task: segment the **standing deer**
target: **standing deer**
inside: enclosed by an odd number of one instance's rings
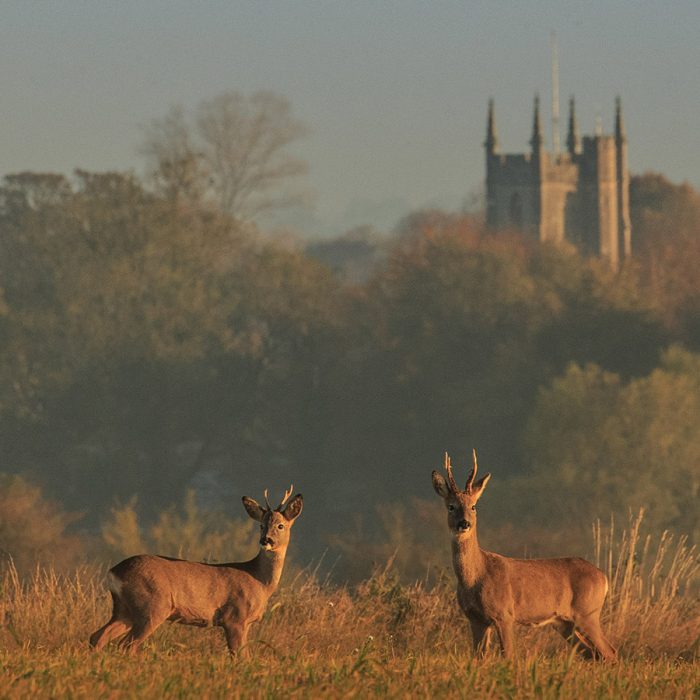
[[[90,637],[90,645],[99,651],[111,640],[124,636],[120,643],[135,654],[143,642],[166,620],[196,626],[213,625],[223,627],[229,651],[234,654],[245,644],[250,624],[261,619],[269,598],[277,588],[282,572],[291,529],[303,506],[303,497],[299,493],[286,503],[293,491],[293,485],[285,494],[277,508],[272,508],[265,490],[265,508],[248,496],[241,499],[249,516],[260,523],[260,551],[251,561],[220,564],[206,564],[158,556],[140,555],[125,559],[107,572],[108,585],[113,601],[113,611],[110,620]]]
[[[583,646],[581,652],[589,658],[599,656],[606,660],[615,660],[617,653],[602,632],[599,616],[608,590],[606,575],[592,564],[580,558],[520,559],[506,557],[481,549],[478,543],[476,505],[491,477],[488,473],[475,483],[478,459],[473,451],[473,466],[464,491],[459,489],[454,479],[449,455],[445,454],[446,479],[436,471],[432,471],[432,483],[437,494],[443,498],[447,511],[447,519],[452,538],[452,559],[457,581],[457,596],[460,607],[470,623],[475,653],[483,653],[487,631],[493,626],[497,632],[502,652],[507,659],[513,656],[513,623],[535,626],[550,624],[570,643]]]

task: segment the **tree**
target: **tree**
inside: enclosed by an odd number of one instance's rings
[[[324,444],[326,460],[338,465],[336,471],[344,492],[358,498],[355,508],[362,508],[358,479],[382,500],[396,498],[393,481],[398,480],[403,494],[419,496],[423,492],[425,467],[446,449],[457,453],[475,445],[486,463],[503,476],[520,472],[529,459],[522,447],[521,436],[541,385],[546,385],[571,362],[598,362],[606,370],[621,373],[624,378],[646,374],[656,365],[666,337],[641,295],[632,270],[615,275],[604,263],[551,247],[536,245],[516,236],[486,234],[468,217],[431,211],[413,215],[402,222],[386,260],[378,264],[370,281],[347,292],[345,313],[346,333],[332,380],[338,400],[327,405],[334,418]],[[386,479],[386,470],[391,468],[394,479]],[[343,501],[352,510],[350,496]]]
[[[360,284],[366,282],[378,264],[385,256],[385,246],[380,235],[372,226],[367,225],[351,229],[338,237],[313,240],[307,244],[305,251],[308,256],[322,262],[333,270],[335,274],[349,284]]]
[[[215,463],[223,481],[242,482],[242,472],[256,466],[263,486],[267,461],[284,467],[284,481],[299,464],[305,470],[323,433],[308,427],[326,421],[318,397],[329,390],[323,379],[326,365],[335,361],[328,345],[333,345],[337,283],[328,269],[294,251],[256,237],[225,216],[197,208],[178,207],[146,190],[132,174],[78,172],[71,181],[38,175],[8,179],[0,192],[0,260],[9,298],[0,321],[0,353],[0,450],[3,463],[35,472],[73,507],[83,507],[83,493],[90,492],[93,506],[106,506],[115,498],[126,500],[136,492],[154,510],[179,500],[195,475]]]
[[[677,184],[671,182],[661,174],[650,172],[632,177],[630,183],[630,204],[635,253],[644,257],[652,256],[670,245],[677,245],[695,240],[700,237],[700,194],[687,183]]]
[[[695,503],[700,495],[700,440],[697,434],[697,417],[700,413],[700,356],[673,347],[663,355],[661,366],[646,376],[623,383],[618,375],[602,371],[599,367],[571,365],[565,373],[540,391],[536,406],[525,432],[525,448],[532,470],[512,485],[511,498],[515,497],[514,508],[520,509],[517,503],[528,502],[527,513],[521,513],[525,521],[542,526],[548,523],[578,523],[578,528],[587,528],[595,518],[608,519],[612,512],[619,521],[624,521],[628,511],[646,507],[646,524],[657,529],[671,528],[694,539],[700,536],[700,521]]]
[[[484,236],[468,218],[430,215],[425,231],[425,217],[415,217],[420,230],[403,230],[386,260],[355,300],[345,373],[338,381],[340,395],[336,423],[345,427],[345,436],[331,436],[339,441],[335,449],[348,468],[339,470],[348,483],[342,487],[352,493],[360,469],[364,485],[373,484],[380,500],[395,498],[392,481],[399,480],[404,494],[423,493],[424,468],[446,449],[462,450],[471,445],[482,446],[490,462],[515,470],[517,442],[508,438],[516,434],[539,379],[532,365],[538,330],[551,311],[549,298],[540,298],[537,282],[527,273],[528,257],[522,242]],[[386,479],[386,470],[391,468],[393,477]]]
[[[307,132],[305,126],[292,115],[291,105],[285,98],[270,92],[258,92],[248,96],[235,92],[227,92],[199,104],[191,123],[180,106],[172,109],[163,119],[154,120],[147,130],[141,151],[146,155],[150,174],[158,190],[172,200],[209,200],[221,211],[241,221],[251,220],[264,211],[289,205],[298,201],[298,195],[287,189],[288,182],[306,172],[306,163],[290,154],[290,147]]]
[[[564,371],[570,362],[581,364],[594,363],[606,370],[618,373],[624,377],[644,375],[657,365],[660,351],[668,342],[669,333],[658,315],[655,300],[649,298],[639,281],[638,268],[629,265],[617,272],[613,271],[599,259],[590,258],[586,259],[553,246],[537,246],[531,253],[528,270],[537,282],[540,296],[549,303],[551,310],[538,332],[537,362],[542,366],[541,379],[545,382]]]
[[[213,561],[233,561],[252,556],[251,548],[255,527],[251,520],[231,517],[223,513],[202,509],[197,504],[194,491],[187,491],[181,507],[172,506],[159,513],[157,520],[148,528],[139,523],[136,498],[122,506],[111,506],[109,515],[101,524],[102,539],[112,560],[139,552],[151,552],[166,556]]]
[[[700,194],[687,183],[676,185],[655,172],[631,178],[630,186],[630,203],[634,248],[641,271],[641,279],[650,299],[655,302],[659,315],[668,327],[681,334],[683,340],[700,349]]]
[[[75,565],[85,553],[79,538],[66,532],[70,525],[81,517],[76,514],[66,513],[55,503],[45,498],[40,488],[19,476],[0,473],[0,568],[12,561],[21,575],[28,574],[39,564],[47,567],[54,566],[64,569]]]
[[[181,106],[173,106],[164,118],[153,120],[147,129],[144,141],[140,149],[141,154],[146,158],[150,176],[157,192],[173,203],[184,203],[195,204],[201,201],[207,179],[200,156],[196,150],[191,130],[187,123],[184,111]]]

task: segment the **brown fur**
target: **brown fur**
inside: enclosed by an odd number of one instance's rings
[[[445,459],[447,480],[434,470],[432,474],[433,488],[443,498],[448,514],[448,526],[452,535],[452,559],[457,581],[457,597],[461,608],[470,623],[475,651],[482,652],[488,630],[495,627],[503,654],[509,658],[513,655],[513,623],[538,626],[552,624],[567,641],[578,646],[586,657],[599,656],[605,660],[615,660],[617,653],[605,637],[600,626],[600,614],[609,587],[605,573],[581,558],[536,559],[532,560],[510,558],[481,549],[478,544],[476,506],[490,478],[490,473],[475,483],[477,465],[474,453],[474,465],[464,492],[457,487],[453,477],[449,457]]]
[[[251,498],[244,497],[243,502],[249,516],[261,523],[260,550],[251,561],[215,565],[149,555],[137,555],[124,560],[108,571],[108,583],[113,601],[113,611],[110,620],[90,637],[90,645],[99,651],[111,640],[122,637],[121,644],[134,653],[148,637],[166,620],[196,626],[216,625],[223,628],[229,651],[235,654],[246,642],[249,626],[261,618],[267,606],[268,599],[277,588],[283,568],[292,525],[301,512],[303,501],[300,493],[281,509],[291,490],[277,509],[264,508]]]

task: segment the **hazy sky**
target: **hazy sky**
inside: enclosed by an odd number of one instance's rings
[[[652,2],[648,0],[525,2],[490,0],[482,2],[345,0],[179,1],[175,0],[61,1],[5,0],[0,3],[0,63],[2,67],[0,111],[0,174],[22,170],[71,172],[76,166],[92,170],[144,168],[137,151],[142,126],[178,102],[188,108],[225,90],[273,90],[286,96],[311,131],[297,150],[310,164],[309,187],[315,194],[315,230],[330,233],[366,221],[386,228],[402,212],[431,204],[453,209],[482,187],[486,103],[495,97],[498,134],[505,151],[525,151],[530,129],[533,93],[540,91],[548,124],[550,92],[550,30],[558,32],[562,125],[570,92],[575,93],[581,131],[591,133],[598,113],[607,132],[612,126],[615,95],[622,95],[629,140],[631,171],[659,170],[673,180],[700,184],[700,1]]]

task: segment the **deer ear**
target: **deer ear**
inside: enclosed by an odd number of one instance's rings
[[[302,494],[296,494],[289,502],[282,513],[286,520],[291,521],[295,520],[298,517],[302,510],[303,504],[303,498]]]
[[[471,492],[473,498],[475,502],[480,498],[487,484],[491,477],[491,473],[487,473],[480,479],[472,485]]]
[[[245,496],[242,499],[243,505],[247,512],[250,517],[258,522],[262,522],[265,513],[265,509],[260,506],[255,500],[249,497]]]
[[[450,491],[446,481],[443,476],[438,473],[437,471],[433,470],[432,473],[432,481],[433,487],[437,494],[443,498],[448,498]]]

